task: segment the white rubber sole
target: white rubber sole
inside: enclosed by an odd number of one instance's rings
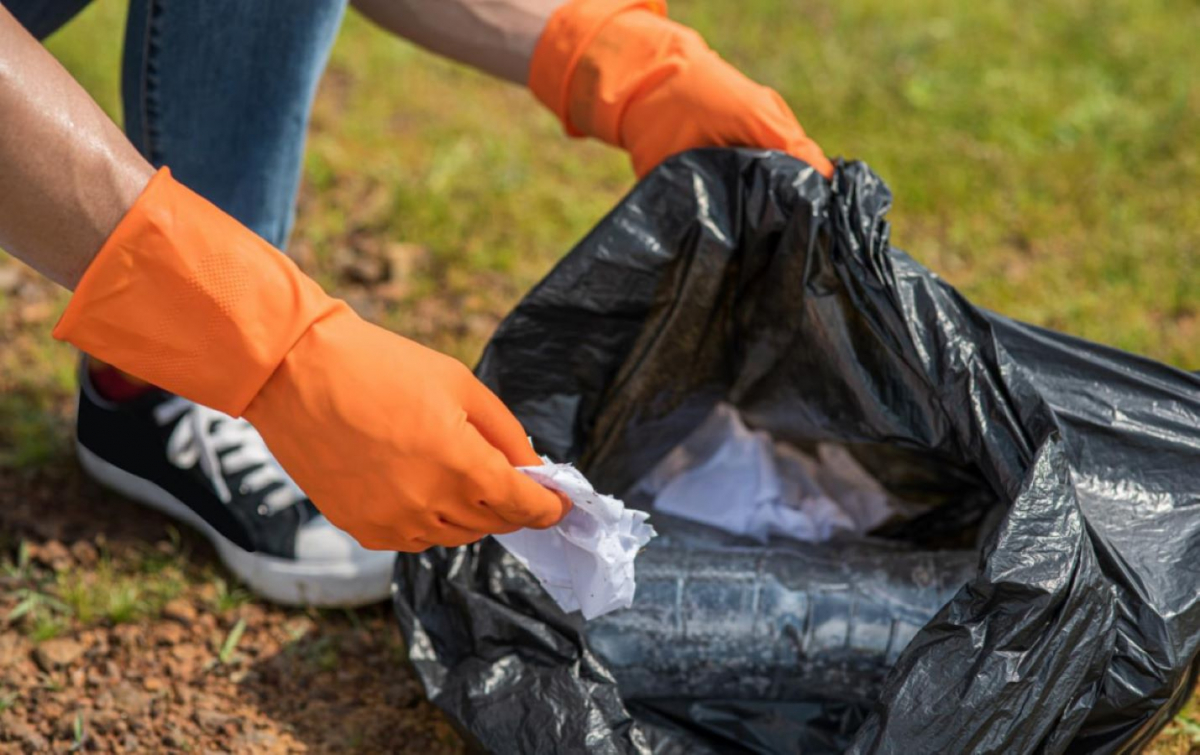
[[[393,559],[375,558],[364,564],[351,561],[297,561],[246,551],[222,535],[186,505],[155,483],[132,474],[104,460],[77,442],[77,452],[81,465],[97,482],[126,497],[153,508],[198,530],[213,544],[225,565],[255,593],[272,602],[286,605],[324,607],[357,607],[389,598]]]

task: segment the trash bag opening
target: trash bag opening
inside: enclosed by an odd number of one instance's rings
[[[775,537],[813,543],[866,535],[882,528],[904,540],[906,532],[920,532],[928,540],[928,527],[906,528],[908,522],[942,505],[956,503],[965,511],[983,511],[991,497],[982,486],[969,479],[931,494],[928,483],[919,490],[907,490],[916,500],[909,500],[890,491],[856,456],[875,461],[875,466],[895,478],[896,472],[910,467],[896,465],[897,456],[881,445],[851,447],[831,441],[793,442],[778,440],[765,430],[751,430],[735,406],[719,401],[704,420],[623,495],[630,506],[702,524],[763,544]],[[962,521],[953,539],[945,538],[944,547],[972,547],[977,540]],[[939,476],[957,479],[955,474]]]

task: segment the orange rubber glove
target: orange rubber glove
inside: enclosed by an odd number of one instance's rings
[[[176,181],[165,168],[155,175],[89,266],[53,335],[153,384],[234,416],[245,415],[263,436],[277,458],[328,519],[370,548],[418,551],[433,545],[458,545],[525,526],[546,527],[560,520],[569,504],[513,468],[540,463],[518,421],[461,363],[362,321],[344,302],[330,298],[290,260],[249,230]]]
[[[703,146],[743,146],[779,149],[801,158],[829,179],[834,168],[819,146],[808,137],[787,105],[775,91],[751,81],[713,52],[695,31],[666,19],[666,0],[570,0],[553,13],[534,50],[528,83],[535,96],[557,116],[570,136],[590,135],[629,152],[639,178],[672,154]]]

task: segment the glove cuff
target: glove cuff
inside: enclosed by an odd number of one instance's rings
[[[212,204],[173,179],[165,167],[154,176],[90,264],[52,335],[161,388],[237,417],[241,414],[304,332],[338,304],[286,256]]]
[[[666,0],[570,0],[553,13],[535,47],[531,61],[528,85],[534,96],[558,118],[567,134],[574,136],[592,135],[611,144],[617,144],[615,134],[601,133],[591,124],[573,124],[569,111],[572,81],[586,52],[602,28],[617,15],[630,10],[643,9],[665,18],[667,11]],[[599,129],[605,131],[616,129]]]

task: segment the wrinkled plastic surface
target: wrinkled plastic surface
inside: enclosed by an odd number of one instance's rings
[[[735,405],[748,425],[802,448],[819,441],[842,443],[895,494],[926,507],[924,514],[882,532],[894,542],[878,548],[941,549],[969,544],[988,520],[976,570],[901,652],[872,704],[834,700],[818,688],[795,700],[626,699],[577,616],[566,616],[495,542],[399,558],[394,601],[412,661],[431,698],[475,745],[502,752],[727,752],[733,742],[753,751],[956,752],[1127,752],[1147,741],[1185,699],[1193,682],[1200,618],[1200,378],[1149,360],[1015,322],[975,307],[888,241],[889,190],[863,163],[842,163],[829,185],[804,164],[784,155],[742,150],[701,150],[669,160],[645,178],[504,321],[477,371],[519,416],[542,454],[576,462],[600,490],[620,495],[687,435],[719,400]]]
[[[747,700],[797,700],[817,690],[831,699],[866,702],[876,697],[887,670],[915,635],[973,574],[977,559],[970,551],[915,552],[851,543],[833,543],[822,547],[783,542],[765,547],[747,539],[692,535],[703,526],[655,516],[667,534],[652,540],[637,560],[637,592],[632,608],[592,619],[584,626],[589,645],[614,675],[624,697],[635,699],[669,698]]]

